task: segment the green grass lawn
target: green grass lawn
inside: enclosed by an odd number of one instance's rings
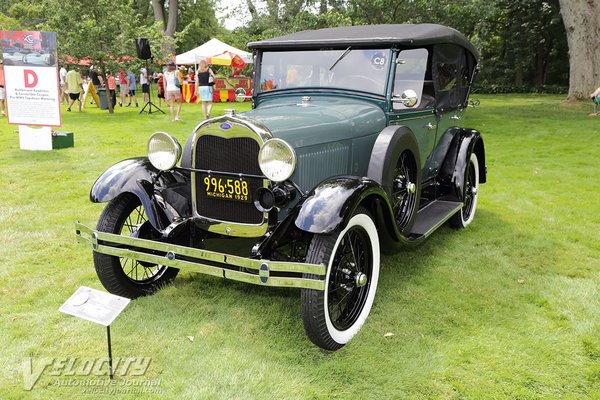
[[[152,296],[133,301],[112,327],[114,357],[153,357],[143,380],[158,382],[162,395],[130,394],[124,398],[293,399],[297,398],[382,399],[418,398],[481,399],[516,398],[600,398],[600,210],[598,185],[600,181],[600,119],[587,117],[590,104],[562,105],[560,96],[506,96],[480,96],[481,107],[468,110],[467,125],[483,132],[487,151],[488,183],[481,187],[476,221],[467,229],[459,232],[444,226],[421,246],[384,257],[375,305],[364,327],[349,345],[332,354],[316,348],[305,336],[300,315],[300,298],[298,290],[266,289],[182,271],[173,284]],[[20,151],[15,127],[0,123],[0,362],[0,398],[83,398],[85,376],[72,377],[71,386],[60,386],[65,378],[46,369],[32,391],[24,391],[23,362],[33,357],[34,370],[41,359],[75,357],[84,360],[106,356],[106,339],[103,327],[57,312],[60,305],[81,285],[103,289],[95,274],[90,250],[75,241],[73,220],[94,226],[104,205],[89,203],[88,192],[96,177],[114,163],[132,156],[145,155],[147,138],[153,131],[164,130],[183,142],[202,117],[199,105],[184,105],[181,123],[172,123],[167,115],[139,115],[136,108],[118,108],[114,115],[89,107],[83,112],[64,113],[62,130],[75,132],[75,147],[47,152]],[[120,385],[135,377],[117,377],[117,389],[128,388]],[[212,115],[219,115],[226,106],[216,105]]]

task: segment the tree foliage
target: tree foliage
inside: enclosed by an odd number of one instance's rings
[[[241,0],[232,14],[248,16],[249,23],[231,32],[221,27],[215,15],[220,0],[57,0],[5,0],[0,3],[0,27],[4,29],[51,29],[59,33],[59,53],[77,56],[88,56],[109,64],[113,61],[105,54],[122,55],[135,55],[134,37],[146,37],[150,39],[155,58],[165,60],[177,52],[186,51],[216,37],[239,48],[244,48],[248,42],[307,29],[355,25],[391,23],[439,23],[453,27],[465,34],[481,51],[478,84],[483,86],[522,87],[565,86],[569,83],[569,49],[573,54],[577,42],[568,43],[562,16],[559,0]],[[597,11],[598,7],[587,0],[560,0],[564,4],[587,3]]]
[[[301,30],[350,25],[401,23],[437,23],[450,26],[464,33],[481,51],[479,82],[484,85],[522,86],[540,86],[550,84],[566,85],[568,81],[568,50],[565,33],[561,18],[558,0],[352,0],[341,1],[323,0],[268,0],[266,10],[261,13],[258,0],[246,0],[245,4],[251,17],[250,24],[236,30],[237,36],[250,40],[258,40]]]

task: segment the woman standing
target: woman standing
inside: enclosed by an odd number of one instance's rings
[[[210,118],[210,114],[212,107],[213,94],[214,74],[212,70],[208,66],[207,61],[202,60],[199,65],[195,87],[196,93],[202,104],[202,110],[206,119]]]
[[[119,106],[122,107],[122,106],[125,101],[125,100],[129,93],[129,84],[128,77],[126,73],[122,68],[118,75],[120,88],[120,99]]]
[[[176,69],[175,63],[173,61],[169,61],[167,65],[167,71],[163,74],[166,88],[166,100],[169,105],[172,121],[180,121],[180,112],[182,104],[182,98],[180,90],[182,83],[181,79]],[[176,101],[178,103],[176,112],[175,114],[174,108],[174,104]]]

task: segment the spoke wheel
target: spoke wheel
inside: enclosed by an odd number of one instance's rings
[[[128,258],[118,257],[123,271],[128,278],[132,281],[139,284],[147,284],[158,278],[168,268],[164,266],[143,262]],[[124,221],[119,234],[126,236],[144,238],[149,238],[151,228],[144,210],[141,204],[134,208]]]
[[[316,263],[323,263],[327,265],[326,287],[324,291],[302,289],[302,314],[305,328],[310,339],[317,345],[328,350],[336,350],[348,342],[360,329],[370,312],[375,295],[379,274],[379,242],[375,225],[366,210],[360,208],[350,220],[346,228],[337,234],[329,235],[315,235],[308,250],[307,262]]]
[[[134,298],[153,293],[163,285],[171,281],[178,274],[178,269],[135,260],[130,258],[120,257],[94,252],[94,263],[97,274],[102,284],[109,292],[129,298]],[[153,230],[138,197],[129,193],[123,193],[109,202],[100,217],[96,228],[100,231],[132,237],[151,239]]]
[[[459,229],[466,228],[473,221],[476,211],[479,187],[479,168],[478,159],[475,153],[472,153],[466,166],[463,199],[463,208],[451,218],[450,223],[453,228]]]
[[[341,240],[333,260],[329,284],[327,289],[329,317],[334,327],[339,330],[347,329],[355,323],[364,305],[372,276],[372,251],[368,235],[362,227],[354,227],[345,233]]]
[[[394,180],[392,183],[392,209],[398,229],[403,233],[411,227],[413,219],[417,206],[417,198],[418,194],[417,189],[417,166],[413,156],[409,151],[404,151],[398,159],[394,175]]]

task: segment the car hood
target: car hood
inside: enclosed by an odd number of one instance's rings
[[[295,148],[306,147],[323,143],[343,141],[380,132],[385,126],[385,115],[381,108],[367,101],[330,96],[316,96],[307,101],[303,102],[301,96],[295,96],[266,101],[255,109],[243,113],[244,116],[258,121],[265,125],[275,137],[283,139]]]

